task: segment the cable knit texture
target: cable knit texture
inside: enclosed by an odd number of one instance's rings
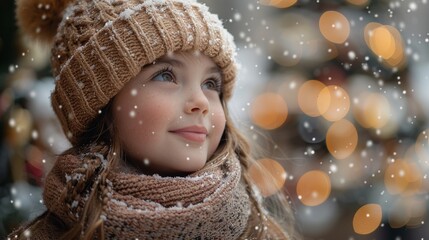
[[[217,16],[209,12],[207,7],[192,0],[81,0],[71,3],[64,11],[64,17],[59,25],[52,50],[52,57],[51,61],[54,75],[56,79],[56,85],[51,97],[52,105],[69,140],[74,144],[79,136],[87,130],[88,125],[129,80],[136,76],[144,65],[149,64],[166,54],[181,51],[197,51],[212,58],[222,71],[224,76],[223,89],[223,96],[226,100],[230,98],[236,73],[235,54],[235,46],[231,35],[225,30]]]
[[[84,154],[79,157],[68,155],[59,158],[46,180],[44,200],[48,210],[62,220],[66,225],[70,226],[78,220],[90,190],[88,186],[91,182],[99,181],[98,186],[105,186],[99,192],[103,201],[103,212],[101,217],[104,221],[106,238],[112,239],[238,239],[245,229],[250,212],[250,202],[240,178],[241,173],[239,161],[235,158],[225,158],[220,166],[210,170],[203,170],[195,174],[185,177],[163,177],[155,175],[151,176],[138,174],[121,170],[106,173],[106,177],[103,181],[103,169],[107,163],[101,154]],[[32,236],[37,238],[38,234],[46,239],[60,234],[50,227],[50,231],[33,232]]]

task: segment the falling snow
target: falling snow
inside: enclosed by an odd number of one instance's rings
[[[427,209],[417,206],[427,206],[429,193],[422,186],[426,185],[429,172],[429,148],[427,131],[429,114],[426,105],[429,100],[427,96],[429,32],[427,25],[427,0],[412,1],[372,1],[370,5],[355,7],[349,0],[327,4],[323,1],[304,1],[295,6],[279,8],[258,3],[239,3],[232,8],[222,12],[223,24],[233,31],[238,48],[238,59],[241,65],[231,106],[232,115],[239,115],[238,125],[248,135],[251,143],[259,143],[265,140],[273,141],[266,152],[279,161],[289,174],[280,176],[287,180],[286,185],[295,210],[298,224],[303,224],[303,235],[317,236],[323,232],[338,232],[330,226],[352,226],[352,219],[342,217],[351,216],[357,211],[356,206],[371,203],[379,204],[383,209],[383,219],[376,230],[388,234],[393,223],[388,217],[399,213],[394,208],[427,213]],[[344,159],[333,158],[341,151],[344,155],[351,147],[350,136],[333,141],[327,138],[327,130],[334,124],[323,116],[327,108],[347,92],[351,106],[344,118],[349,120],[358,131],[357,147]],[[252,103],[256,95],[264,91],[276,93],[286,102],[288,117],[278,129],[265,129],[252,121]],[[308,196],[294,192],[297,183],[303,174],[315,168],[329,175],[331,192],[327,200],[318,206],[306,206],[304,202]],[[340,11],[350,22],[350,34],[345,42],[335,43],[321,35],[318,19],[325,10]],[[309,95],[303,97],[308,102],[313,101],[311,114],[304,112],[298,100],[302,84],[311,78],[323,83],[318,91],[332,85],[344,88],[345,92],[337,91],[327,100],[317,96],[312,100]],[[30,199],[42,207],[43,199],[31,190],[11,186],[8,206],[20,210],[28,208]],[[24,115],[19,111],[4,120],[9,135],[18,136],[27,131]],[[409,219],[397,219],[407,221],[407,231],[421,239],[428,237],[419,235],[419,230],[426,229],[427,217],[416,215]],[[39,129],[29,127],[27,132],[32,142],[44,141],[52,147],[59,139],[52,131],[47,135]],[[126,21],[148,4],[165,5],[165,0],[148,0],[138,7],[124,9],[118,16]],[[12,75],[20,72],[25,65],[12,62],[6,65],[5,72]],[[346,29],[344,22],[334,21],[326,26],[337,35]],[[22,58],[33,62],[36,54],[30,51],[19,52]],[[113,198],[113,203],[129,210],[143,211]],[[136,119],[138,109],[136,105],[132,110],[123,111],[131,118]],[[30,88],[27,95],[32,101],[42,97]],[[83,175],[65,175],[66,182],[81,179]],[[320,191],[311,191],[308,195],[313,199],[320,199]],[[387,237],[393,239],[407,239],[411,237],[393,234]],[[357,233],[351,230],[343,239],[354,239]],[[15,86],[18,90],[9,95],[18,96],[26,87]],[[41,164],[51,163],[52,159],[43,156],[39,160]],[[7,103],[7,91],[3,91],[1,103]],[[112,28],[114,21],[106,21],[103,27]],[[185,39],[189,42],[195,41],[195,36],[189,34]],[[334,106],[334,112],[344,112],[344,107]],[[131,89],[130,96],[138,96],[138,89]],[[375,214],[365,213],[364,218],[372,219]],[[183,202],[177,202],[175,209],[183,208]],[[49,9],[50,5],[38,4],[39,8]],[[23,236],[31,238],[31,231],[25,231]],[[143,165],[150,165],[150,159],[143,159]],[[243,100],[234,111],[235,101]],[[330,152],[327,144],[332,144],[335,150]],[[187,117],[179,116],[177,120],[186,121]],[[78,83],[82,91],[88,86]],[[72,201],[72,208],[77,207],[77,201]],[[184,156],[185,161],[193,161],[190,157]],[[365,35],[366,26],[372,29]],[[71,16],[68,8],[65,18]],[[265,120],[269,121],[272,115],[268,114]],[[41,28],[35,28],[34,32],[41,32]],[[281,1],[264,1],[273,4]],[[367,25],[376,22],[378,27]],[[151,130],[152,136],[159,133]],[[187,5],[193,2],[183,0]],[[102,215],[101,219],[106,220],[107,216]],[[218,43],[211,40],[210,45]],[[219,128],[213,124],[212,129]]]

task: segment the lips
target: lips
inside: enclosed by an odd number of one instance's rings
[[[199,126],[189,126],[191,127],[187,127],[174,130],[170,131],[170,132],[183,138],[189,141],[199,143],[203,143],[206,139],[208,133],[206,128]]]

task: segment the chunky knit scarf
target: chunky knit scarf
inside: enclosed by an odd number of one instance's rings
[[[102,154],[96,153],[90,153],[79,156],[67,155],[58,158],[54,167],[46,179],[44,196],[44,200],[48,210],[64,222],[67,226],[71,226],[77,222],[85,206],[85,202],[89,195],[93,191],[92,186],[96,186],[103,203],[101,218],[104,223],[104,233],[107,238],[122,239],[237,239],[245,230],[250,211],[250,205],[249,200],[240,178],[241,170],[239,161],[235,157],[224,158],[222,163],[214,167],[207,166],[202,171],[186,177],[163,177],[155,175],[151,176],[119,171],[104,171],[108,163]],[[51,233],[55,236],[59,233]]]

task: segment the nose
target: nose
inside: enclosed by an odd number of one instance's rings
[[[197,89],[193,89],[189,94],[187,100],[185,104],[185,108],[186,113],[198,113],[207,114],[209,111],[209,101],[207,97],[204,93],[202,89],[200,87]]]

